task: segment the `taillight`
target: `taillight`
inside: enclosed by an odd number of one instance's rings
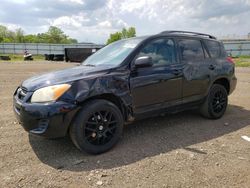
[[[230,63],[236,64],[235,63],[232,57],[227,57],[227,61]]]

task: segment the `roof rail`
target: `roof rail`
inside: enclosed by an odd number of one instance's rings
[[[216,37],[208,34],[194,32],[186,31],[164,31],[159,34],[170,34],[179,33],[188,34],[192,34],[194,36],[204,36],[208,37],[212,39],[216,39]]]

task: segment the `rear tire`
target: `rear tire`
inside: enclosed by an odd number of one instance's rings
[[[203,116],[210,119],[217,119],[221,118],[224,114],[226,110],[228,102],[228,95],[227,91],[224,86],[218,84],[214,84],[210,89],[209,93],[200,109],[200,111],[202,115]]]
[[[70,136],[72,141],[76,147],[82,151],[85,151],[92,154],[99,154],[107,151],[111,149],[118,142],[122,135],[124,121],[120,110],[117,106],[110,102],[105,100],[97,99],[99,100],[93,100],[86,103],[82,109],[77,115],[73,123],[70,128]]]

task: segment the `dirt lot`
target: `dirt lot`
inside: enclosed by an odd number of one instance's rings
[[[36,74],[66,67],[75,66],[71,64],[60,63],[0,63],[0,187],[128,187],[250,187],[250,143],[240,137],[244,135],[250,136],[250,69],[242,68],[237,69],[238,82],[237,89],[229,98],[230,104],[224,118],[215,121],[202,118],[195,112],[187,112],[174,115],[141,121],[125,127],[123,139],[113,150],[102,155],[94,156],[79,152],[73,145],[68,137],[56,140],[50,140],[30,135],[17,124],[12,111],[12,94],[21,81]]]

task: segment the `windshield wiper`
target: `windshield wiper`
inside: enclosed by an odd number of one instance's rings
[[[83,64],[81,65],[86,66],[95,67],[95,65],[91,64]]]

